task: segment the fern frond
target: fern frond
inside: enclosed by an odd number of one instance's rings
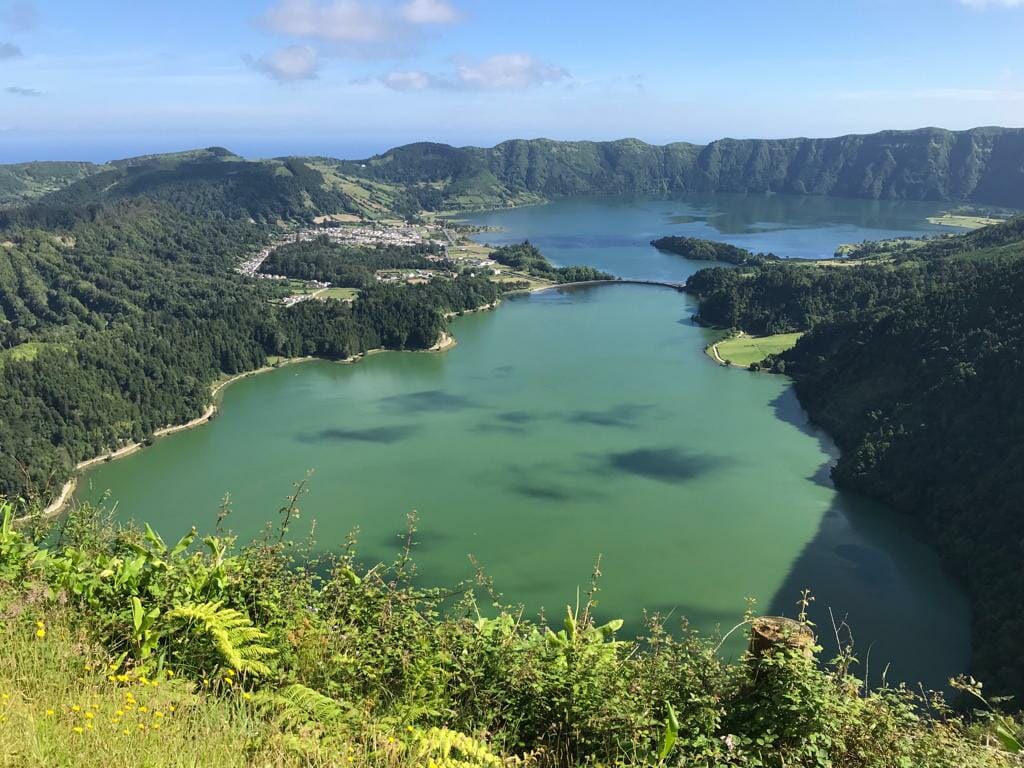
[[[190,629],[198,631],[209,639],[224,664],[237,671],[265,677],[270,674],[270,667],[261,660],[276,654],[274,649],[258,644],[267,638],[266,633],[254,626],[248,616],[235,609],[223,608],[221,602],[200,603],[176,607],[165,615],[166,621],[186,623]]]
[[[275,712],[278,723],[292,727],[297,727],[315,723],[322,725],[329,725],[343,720],[350,711],[346,705],[302,684],[291,684],[274,690],[264,689],[257,692],[254,701],[259,709],[266,713]]]
[[[463,733],[446,728],[433,727],[425,731],[415,730],[413,734],[413,747],[420,759],[429,758],[431,762],[452,768],[501,768],[505,764],[502,758],[492,753],[488,745]]]

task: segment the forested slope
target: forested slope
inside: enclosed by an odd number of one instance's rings
[[[721,139],[704,146],[682,143],[655,146],[633,139],[608,142],[561,142],[541,139],[507,141],[492,148],[456,147],[427,143],[406,145],[362,161],[341,163],[347,173],[395,183],[440,183],[449,204],[475,200],[494,205],[540,197],[604,194],[654,194],[770,192],[870,198],[976,202],[1001,206],[1024,207],[1024,129],[992,127],[957,132],[934,128],[819,139],[749,140]]]
[[[1024,221],[1023,217],[966,235],[936,241],[910,253],[901,262],[843,267],[773,264],[749,270],[707,270],[692,277],[687,287],[700,296],[700,316],[707,321],[759,333],[808,330],[794,348],[770,363],[795,377],[797,394],[812,419],[832,433],[843,452],[832,474],[839,486],[868,494],[919,520],[951,568],[967,582],[974,608],[975,674],[1003,691],[1024,694],[1024,659],[1019,650],[1024,627],[1024,472],[1024,401],[1020,396],[1024,370]]]
[[[198,417],[210,397],[210,385],[220,376],[260,367],[269,356],[315,355],[342,359],[373,348],[420,349],[432,345],[445,327],[445,314],[495,302],[498,288],[486,280],[467,278],[421,286],[369,286],[355,303],[309,301],[290,308],[270,304],[270,287],[232,272],[239,259],[260,249],[277,219],[309,216],[340,201],[312,194],[319,181],[296,164],[247,164],[217,150],[131,161],[81,180],[30,205],[0,213],[0,496],[50,496],[68,476],[75,464],[125,442],[142,440],[158,428]]]

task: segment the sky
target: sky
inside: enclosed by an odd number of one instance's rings
[[[216,144],[253,158],[304,153],[359,158],[402,143],[424,140],[489,146],[508,138],[607,139],[634,137],[654,143],[756,137],[825,136],[927,126],[962,129],[980,125],[1024,126],[1024,0],[612,0],[89,0],[0,0],[0,162],[46,159],[105,159]]]

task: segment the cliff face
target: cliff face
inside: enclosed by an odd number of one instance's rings
[[[863,136],[847,136],[828,139],[754,140],[720,140],[705,147],[697,160],[695,186],[699,191],[774,192],[893,199],[971,201],[1014,207],[1024,204],[1024,131],[1016,129],[983,128],[959,132],[931,129],[904,132],[890,131]]]
[[[704,146],[682,143],[656,146],[632,139],[610,142],[559,142],[547,140],[513,140],[488,149],[430,144],[407,145],[358,163],[343,163],[347,171],[385,181],[410,183],[443,182],[448,196],[473,195],[499,198],[527,194],[555,197],[592,194],[663,194],[705,192],[772,192],[871,198],[976,202],[1011,207],[1024,207],[1024,129],[980,128],[958,132],[930,128],[911,131],[894,131],[820,139],[746,140],[722,139]]]

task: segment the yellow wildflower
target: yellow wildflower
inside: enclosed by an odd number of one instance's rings
[[[41,629],[37,629],[35,634],[37,638],[42,639],[44,639],[46,635],[46,630],[43,628],[39,628]]]
[[[48,716],[53,716],[55,713],[56,712],[52,709],[47,709],[45,714]]]
[[[83,733],[84,728],[76,726],[72,730],[76,733],[80,734]]]
[[[88,719],[90,719],[90,720],[94,718],[94,713],[92,712],[86,712],[84,716]]]
[[[71,707],[71,711],[75,712],[79,712],[81,708],[80,707],[79,705],[72,705]]]

